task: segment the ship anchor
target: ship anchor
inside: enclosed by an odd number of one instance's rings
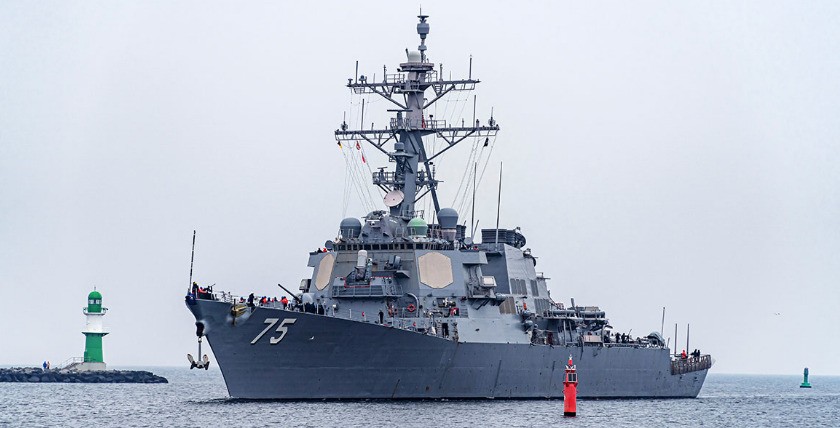
[[[210,362],[209,358],[207,354],[205,354],[201,357],[202,353],[201,348],[204,329],[204,324],[200,322],[196,322],[196,334],[198,337],[198,355],[200,359],[196,360],[191,354],[187,353],[187,358],[190,363],[190,368],[191,370],[195,368],[208,370]]]

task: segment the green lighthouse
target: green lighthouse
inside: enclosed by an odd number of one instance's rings
[[[86,316],[86,327],[82,333],[86,336],[83,364],[86,370],[105,370],[106,367],[104,362],[103,355],[102,337],[109,333],[104,330],[102,319],[107,311],[107,308],[102,307],[102,294],[94,289],[88,296],[88,303],[86,308],[83,308],[83,312]]]

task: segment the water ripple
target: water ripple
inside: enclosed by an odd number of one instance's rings
[[[415,427],[536,427],[561,425],[578,426],[640,427],[669,425],[692,426],[840,426],[840,378],[812,376],[813,390],[798,389],[798,376],[743,376],[710,374],[698,399],[661,400],[579,400],[577,418],[562,418],[563,404],[561,400],[500,400],[348,401],[261,401],[229,399],[219,370],[193,371],[182,368],[158,368],[150,370],[169,379],[170,384],[76,384],[0,383],[0,426],[69,427],[110,426],[135,427],[210,427],[223,425],[240,427],[289,426],[316,427],[330,426],[353,427],[388,426]]]

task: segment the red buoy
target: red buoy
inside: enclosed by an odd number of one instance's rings
[[[569,416],[573,417],[576,416],[576,393],[578,383],[575,364],[574,366],[573,362],[571,354],[565,369],[564,386],[564,416]]]

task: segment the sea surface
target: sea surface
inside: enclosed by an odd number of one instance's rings
[[[698,399],[644,400],[578,400],[577,418],[563,418],[563,400],[485,400],[286,402],[236,400],[228,398],[221,374],[218,370],[190,370],[186,368],[120,367],[147,370],[169,378],[170,384],[114,384],[0,383],[0,426],[89,427],[262,427],[266,426],[345,427],[545,427],[553,426],[598,427],[720,426],[733,427],[817,426],[840,427],[840,377],[811,376],[812,389],[800,389],[801,376],[770,376],[709,374]]]

